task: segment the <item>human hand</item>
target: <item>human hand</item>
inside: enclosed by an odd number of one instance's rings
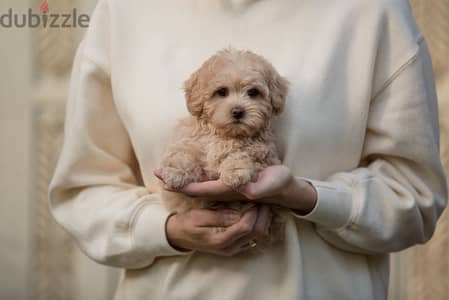
[[[182,251],[195,250],[208,253],[225,256],[232,256],[247,250],[256,244],[268,238],[272,217],[271,209],[265,205],[261,205],[253,208],[245,212],[240,216],[238,212],[230,210],[221,210],[193,209],[183,213],[171,215],[166,222],[166,234],[168,242],[175,248]]]
[[[261,203],[273,204],[292,209],[301,214],[305,214],[311,211],[315,207],[317,200],[317,194],[311,183],[293,176],[289,168],[283,165],[274,165],[266,168],[259,173],[255,182],[251,182],[235,190],[225,184],[220,180],[192,183],[179,190],[175,190],[168,186],[164,186],[166,190],[182,193],[194,197],[205,197],[215,201],[235,201],[239,200],[254,201]],[[159,177],[157,170],[154,174]]]

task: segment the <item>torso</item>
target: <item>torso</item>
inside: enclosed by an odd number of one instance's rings
[[[157,182],[152,173],[159,166],[177,119],[188,116],[181,84],[205,59],[218,50],[230,46],[239,49],[249,49],[269,60],[291,83],[285,111],[273,127],[282,163],[290,168],[295,175],[323,180],[339,171],[352,170],[358,166],[363,146],[370,101],[374,93],[373,80],[382,6],[375,1],[324,1],[264,0],[256,1],[243,9],[216,10],[208,7],[209,0],[189,0],[143,1],[114,1],[112,29],[111,40],[111,73],[114,98],[118,111],[128,132],[137,158],[144,183],[148,186]],[[362,299],[381,299],[385,296],[388,268],[386,256],[365,256],[336,249],[318,235],[314,224],[287,216],[285,242],[259,255],[243,255],[232,259],[197,253],[187,256],[161,258],[146,269],[126,271],[118,293],[117,299]],[[207,141],[212,148],[216,143],[213,138]]]

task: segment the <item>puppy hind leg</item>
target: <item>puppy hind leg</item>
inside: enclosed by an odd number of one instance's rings
[[[199,159],[200,155],[196,155],[197,153],[192,151],[192,149],[175,149],[175,151],[172,151],[164,160],[162,164],[161,176],[165,184],[171,186],[172,188],[179,189],[190,183],[200,181],[204,173],[201,161]]]

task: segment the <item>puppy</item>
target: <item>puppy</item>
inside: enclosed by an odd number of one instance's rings
[[[164,183],[175,189],[180,189],[190,183],[211,180],[220,180],[227,185],[236,189],[256,178],[258,172],[269,166],[281,163],[276,147],[271,125],[274,118],[283,111],[288,90],[288,81],[278,73],[272,65],[262,57],[249,51],[227,49],[218,52],[207,60],[184,84],[186,103],[191,116],[180,121],[176,128],[173,138],[162,161],[161,176]],[[254,204],[234,203],[232,205],[212,203],[206,199],[192,198],[179,193],[162,191],[162,200],[170,212],[184,212],[193,208],[220,208],[227,207],[243,212]],[[280,235],[280,229],[274,231],[273,226],[270,235]],[[275,215],[273,224],[280,222],[280,217]],[[273,236],[273,240],[280,238]]]

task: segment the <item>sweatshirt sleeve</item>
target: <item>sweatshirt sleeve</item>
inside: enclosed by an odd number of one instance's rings
[[[371,102],[360,166],[353,171],[336,173],[323,181],[305,178],[315,187],[319,199],[313,211],[306,215],[297,217],[313,222],[319,235],[334,246],[347,251],[366,254],[385,253],[402,250],[418,243],[423,243],[430,239],[434,231],[438,218],[446,205],[447,197],[447,189],[445,177],[440,159],[439,144],[438,109],[431,63],[425,43],[421,37],[416,53],[394,73]]]
[[[49,190],[49,207],[54,218],[71,234],[85,254],[100,263],[125,268],[140,268],[150,265],[156,257],[184,254],[171,247],[166,240],[165,231],[165,223],[169,214],[161,204],[158,194],[149,194],[143,186],[140,177],[138,164],[129,137],[117,111],[114,102],[107,59],[107,6],[105,1],[100,1],[95,13],[89,30],[76,55],[67,105],[66,113],[64,145]],[[101,59],[96,60],[93,56]]]

